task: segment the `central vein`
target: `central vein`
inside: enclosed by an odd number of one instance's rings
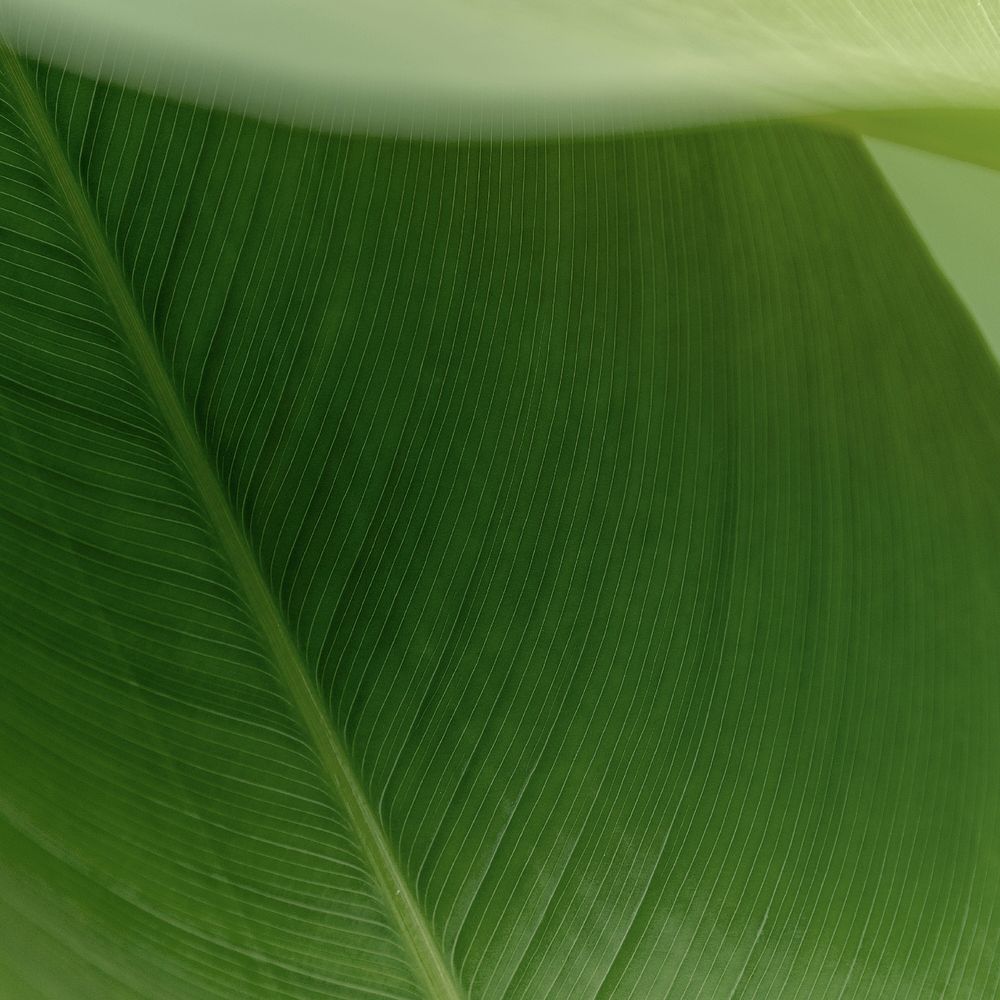
[[[20,104],[28,130],[36,143],[119,325],[123,337],[159,411],[179,457],[186,468],[238,582],[272,660],[293,701],[335,795],[344,806],[361,847],[384,894],[386,905],[395,917],[432,1000],[462,1000],[463,995],[400,868],[396,855],[351,763],[343,743],[324,708],[316,686],[274,598],[204,446],[178,396],[176,389],[80,182],[74,174],[39,95],[15,53],[0,40],[0,65]]]

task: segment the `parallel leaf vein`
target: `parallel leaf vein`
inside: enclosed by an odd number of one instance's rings
[[[20,106],[26,126],[50,174],[54,189],[62,201],[128,348],[192,483],[244,595],[249,610],[314,747],[333,792],[345,808],[362,849],[409,950],[427,992],[433,1000],[463,1000],[464,995],[399,864],[396,854],[351,762],[343,742],[323,706],[321,696],[274,597],[202,441],[182,403],[153,338],[81,184],[72,169],[42,101],[15,51],[0,41],[0,66]]]

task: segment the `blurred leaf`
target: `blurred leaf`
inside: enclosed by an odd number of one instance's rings
[[[867,147],[943,271],[969,309],[996,357],[1000,359],[1000,285],[997,280],[997,265],[1000,255],[1000,172],[887,142],[867,140]]]
[[[862,108],[932,105],[1000,106],[1000,15],[995,4],[972,0],[481,0],[169,0],[0,0],[0,31],[37,56],[118,82],[312,125],[320,122],[346,129],[484,136],[656,127]]]
[[[0,136],[0,996],[76,1000],[424,997],[515,998],[983,998],[1000,991],[1000,681],[1000,384],[980,338],[857,143],[791,125],[572,141],[447,143],[327,135],[173,103],[25,65],[4,53]]]
[[[864,110],[846,111],[814,119],[815,124],[832,129],[866,136],[923,150],[954,159],[1000,170],[1000,110],[989,108],[940,107],[936,108],[902,108],[883,110]]]

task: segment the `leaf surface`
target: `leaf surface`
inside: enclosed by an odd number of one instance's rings
[[[966,304],[996,357],[1000,359],[1000,294],[995,277],[994,263],[1000,256],[1000,230],[994,208],[1000,204],[1000,172],[896,144],[868,139],[866,145],[944,273]]]
[[[852,134],[861,134],[879,140],[910,147],[994,170],[1000,169],[1000,111],[993,107],[969,107],[944,106],[931,108],[905,108],[844,111],[815,119],[816,124]]]
[[[938,105],[996,106],[1000,101],[1000,17],[994,4],[973,0],[580,0],[478,0],[367,0],[363,3],[323,0],[86,0],[0,0],[0,29],[34,54],[97,75],[210,103],[218,101],[307,124],[323,121],[344,128],[486,136],[665,126],[781,115]]]
[[[64,998],[459,997],[480,998],[983,997],[1000,988],[998,721],[1000,385],[979,336],[856,142],[783,125],[605,139],[454,143],[325,134],[170,102],[24,63],[5,54],[0,115],[0,595],[0,774],[0,993]]]

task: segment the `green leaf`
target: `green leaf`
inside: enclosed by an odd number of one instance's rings
[[[226,103],[305,124],[334,123],[337,127],[485,136],[648,127],[834,111],[939,105],[1000,106],[1000,17],[994,4],[975,0],[570,0],[419,0],[285,0],[0,0],[0,30],[35,55],[93,74],[195,100]]]
[[[25,64],[5,49],[0,84],[0,775],[0,996],[75,1000],[311,998],[988,997],[1000,990],[1000,800],[996,658],[1000,640],[1000,384],[980,337],[857,142],[789,125],[581,140],[449,142],[331,135],[193,107]]]
[[[870,139],[866,145],[944,273],[968,307],[995,356],[1000,360],[1000,289],[997,285],[995,263],[1000,257],[1000,230],[996,208],[1000,203],[1000,172],[890,143]]]
[[[815,119],[815,124],[836,130],[845,131],[911,147],[995,170],[1000,168],[1000,110],[992,107],[945,107],[931,108],[905,108],[844,111]]]

